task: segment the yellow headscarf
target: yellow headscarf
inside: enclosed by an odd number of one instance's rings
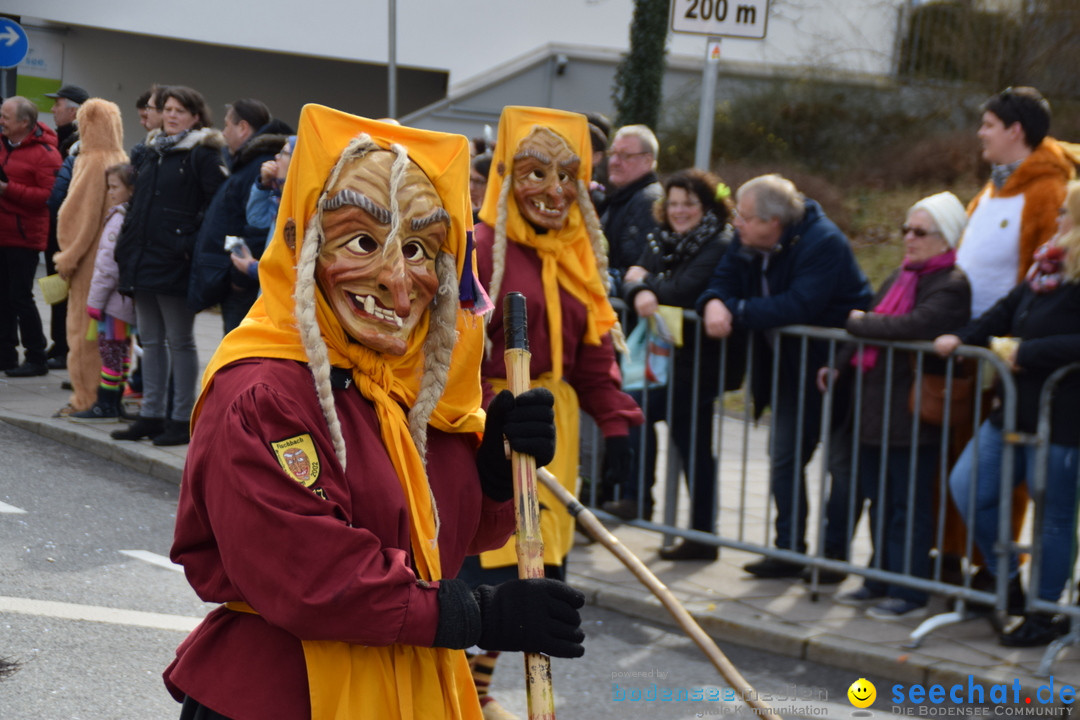
[[[467,183],[469,172],[468,142],[464,137],[408,128],[353,116],[321,106],[309,104],[302,109],[297,140],[279,208],[275,232],[258,266],[262,294],[240,326],[224,338],[204,374],[204,395],[216,372],[233,361],[251,357],[278,358],[309,362],[298,326],[294,296],[297,283],[297,266],[305,238],[305,229],[314,217],[327,180],[347,145],[358,135],[365,132],[382,149],[398,143],[406,148],[409,156],[432,181],[452,221],[443,250],[456,258],[458,279],[462,277],[466,261],[475,262],[467,248],[471,231],[471,213]],[[424,464],[411,437],[404,409],[414,406],[424,373],[424,341],[429,329],[430,310],[417,324],[401,357],[382,355],[349,339],[321,293],[316,291],[316,317],[332,366],[350,369],[361,393],[375,405],[384,442],[410,505],[412,549],[418,572],[426,580],[440,579],[441,570],[436,542],[436,512],[433,507]],[[429,424],[448,432],[482,432],[480,365],[482,358],[482,325],[479,318],[459,309],[457,326],[459,341],[454,345],[445,390],[432,414]],[[286,241],[286,234],[295,235],[294,248]],[[201,401],[193,414],[193,425],[199,417]],[[476,268],[471,267],[465,281],[471,282]]]
[[[561,313],[557,290],[561,287],[585,305],[587,313],[586,343],[599,345],[604,334],[615,327],[617,319],[608,299],[581,208],[581,203],[591,203],[587,192],[579,192],[578,201],[571,208],[562,230],[539,233],[523,216],[511,196],[506,201],[506,235],[509,240],[534,248],[542,261],[542,281],[548,313],[552,368],[555,378],[562,376],[562,342]],[[591,174],[591,144],[587,120],[584,115],[546,108],[506,106],[499,121],[498,137],[480,217],[487,224],[496,229],[503,182],[511,182],[513,159],[521,143],[537,125],[548,128],[563,138],[580,158],[579,186],[587,189]]]

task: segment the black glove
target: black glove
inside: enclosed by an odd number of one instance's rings
[[[516,397],[508,390],[501,391],[488,406],[484,435],[476,459],[482,489],[485,495],[495,501],[505,501],[513,498],[513,481],[511,463],[504,446],[504,436],[512,450],[533,456],[539,468],[550,463],[555,454],[554,396],[545,388],[533,388]]]
[[[582,607],[585,599],[583,593],[560,581],[544,578],[511,580],[495,586],[482,585],[473,592],[480,609],[481,633],[477,643],[482,649],[544,653],[552,656],[569,658],[582,656],[584,635],[580,627],[581,621],[578,609]]]
[[[602,482],[604,487],[610,489],[630,480],[629,476],[633,453],[628,436],[612,436],[605,439],[602,473]]]

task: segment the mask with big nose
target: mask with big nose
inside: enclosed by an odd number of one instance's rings
[[[520,212],[534,227],[546,230],[560,230],[565,224],[570,210],[578,197],[577,178],[581,161],[564,139],[549,129],[537,126],[522,140],[515,153],[512,174],[512,191]]]
[[[393,151],[374,151],[346,163],[333,185],[327,190],[322,225],[324,239],[315,267],[316,282],[348,337],[376,351],[399,356],[405,354],[410,334],[431,304],[438,286],[434,259],[447,238],[449,218],[432,183],[412,161],[398,159]],[[395,162],[407,163],[394,203],[391,197],[391,171]]]

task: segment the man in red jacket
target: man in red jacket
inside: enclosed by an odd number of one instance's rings
[[[0,318],[0,367],[10,377],[29,377],[47,374],[45,338],[40,317],[33,296],[33,283],[40,253],[46,246],[49,224],[49,213],[46,203],[61,163],[55,132],[37,121],[37,107],[24,97],[14,96],[0,104],[0,297],[4,298]],[[24,362],[20,365],[17,359],[20,335],[25,354]]]

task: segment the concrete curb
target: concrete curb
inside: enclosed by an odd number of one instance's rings
[[[180,485],[183,469],[183,461],[175,455],[142,441],[135,443],[113,441],[102,432],[102,426],[81,424],[61,419],[53,420],[43,420],[39,417],[9,412],[0,413],[0,420],[47,438],[89,453],[159,479]],[[119,424],[106,425],[110,431],[124,426]]]

